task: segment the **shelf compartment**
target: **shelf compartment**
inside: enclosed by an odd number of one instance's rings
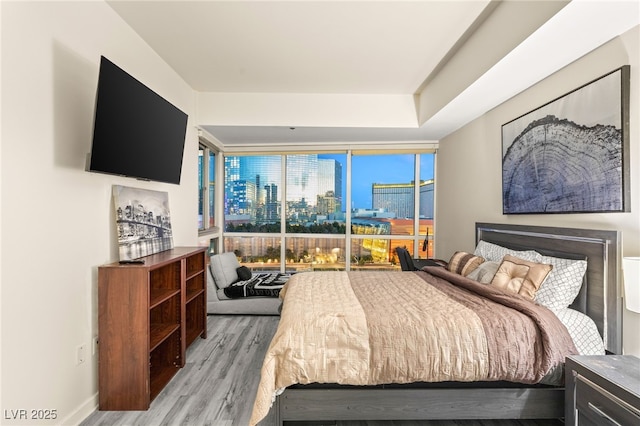
[[[154,348],[175,331],[179,330],[181,322],[181,308],[180,306],[181,292],[174,292],[173,296],[163,299],[163,301],[155,306],[149,311],[150,330],[150,347],[152,351]]]
[[[149,359],[150,367],[150,400],[154,399],[178,371],[181,365],[180,344],[180,338],[179,333],[173,333],[154,350],[151,351]]]
[[[179,295],[180,291],[179,289],[150,289],[150,304],[149,308],[152,309],[158,306],[175,295]]]
[[[166,290],[181,290],[181,262],[172,262],[151,270],[149,279],[151,291]]]
[[[199,289],[195,290],[187,290],[186,299],[186,303],[190,303],[193,299],[204,293],[204,289]]]
[[[185,337],[186,345],[187,347],[196,340],[199,336],[205,338],[206,338],[206,334],[205,295],[204,291],[202,291],[186,305]]]
[[[187,292],[192,292],[201,290],[205,288],[205,278],[204,271],[200,271],[199,273],[195,274],[189,278],[186,282],[186,288]]]
[[[155,350],[155,349],[181,327],[179,324],[169,323],[156,323],[150,325],[150,339],[149,346],[151,351]]]
[[[186,276],[188,280],[193,275],[199,273],[205,269],[205,258],[203,253],[199,253],[195,255],[186,258]]]

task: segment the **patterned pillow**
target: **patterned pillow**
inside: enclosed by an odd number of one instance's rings
[[[466,276],[484,262],[483,258],[466,252],[460,251],[456,251],[451,258],[447,266],[447,269],[452,272],[465,276]]]
[[[605,350],[603,341],[598,331],[596,324],[591,318],[580,312],[568,308],[559,310],[556,314],[559,319],[566,327],[580,355],[605,355]]]
[[[535,295],[535,302],[555,311],[566,308],[572,303],[578,294],[582,286],[583,278],[587,268],[587,260],[581,260],[567,259],[548,256],[541,256],[541,262],[553,265],[553,269],[548,278],[542,285]]]
[[[506,255],[500,265],[494,277],[491,282],[491,285],[516,293],[530,300],[533,300],[537,290],[546,279],[553,267],[552,265],[527,261],[510,255]]]
[[[474,254],[483,258],[487,261],[492,261],[501,262],[505,255],[511,255],[528,261],[537,262],[541,262],[541,255],[537,252],[532,250],[524,251],[518,251],[514,250],[481,240],[477,244]]]

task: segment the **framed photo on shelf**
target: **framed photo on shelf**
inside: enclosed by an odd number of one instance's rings
[[[502,172],[503,214],[580,213],[611,212],[630,212],[629,113],[629,98],[630,70],[627,64],[503,125],[502,130]]]

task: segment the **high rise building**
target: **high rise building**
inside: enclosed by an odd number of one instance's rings
[[[397,218],[414,218],[414,182],[408,183],[386,184],[372,184],[372,209],[383,209],[389,212],[394,212]],[[423,218],[433,218],[433,180],[421,181],[419,190],[420,202],[420,208],[419,215]]]
[[[299,202],[304,199],[307,204],[311,205],[315,205],[317,196],[319,192],[318,187],[318,180],[319,164],[317,154],[303,154],[299,155],[286,155],[286,198],[287,202]]]
[[[420,207],[419,214],[421,219],[434,219],[434,179],[429,179],[431,180],[422,181],[420,185],[420,190],[419,194],[420,200]]]
[[[225,199],[225,215],[250,215],[251,217],[255,217],[256,199],[256,187],[254,182],[245,180],[237,180],[227,183],[227,193]]]
[[[397,218],[409,218],[414,216],[414,187],[413,183],[382,184],[372,183],[372,209],[383,209],[389,212],[393,212]]]
[[[336,201],[336,211],[341,211],[342,201],[342,164],[334,159],[326,159],[318,158],[318,197],[325,197],[329,191],[331,191]]]
[[[280,187],[281,183],[281,155],[261,155],[259,156],[240,156],[234,158],[239,158],[239,179],[250,180],[254,182],[256,181],[256,176],[260,175],[260,181],[261,185],[267,185],[274,184]]]
[[[278,190],[276,184],[271,184],[264,187],[266,196],[265,197],[265,220],[269,221],[273,221],[279,219],[278,210],[278,205],[279,207],[278,198]]]
[[[276,199],[271,200],[271,210],[267,214],[265,195],[263,185],[276,188],[280,184],[281,174],[281,155],[271,156],[231,156],[225,157],[225,215],[249,215],[249,220],[275,220],[278,216],[278,209],[273,210],[273,204],[277,205],[277,189],[272,192],[276,194]]]
[[[326,191],[324,195],[318,193],[317,200],[317,214],[322,215],[329,215],[338,212],[339,205],[333,191]]]

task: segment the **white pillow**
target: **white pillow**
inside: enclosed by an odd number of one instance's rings
[[[210,258],[210,266],[216,286],[221,289],[227,287],[238,280],[237,268],[241,266],[240,265],[234,252],[227,252],[215,255]]]
[[[580,355],[605,355],[605,350],[603,340],[599,333],[595,322],[589,317],[577,311],[567,308],[555,312],[557,316],[567,329]]]
[[[537,252],[533,250],[523,251],[518,251],[514,250],[481,240],[480,240],[474,252],[474,255],[482,257],[487,261],[501,262],[505,255],[510,255],[525,260],[538,263],[548,263],[546,262],[541,262],[541,255]]]
[[[566,308],[572,303],[577,296],[583,283],[583,278],[587,268],[587,261],[561,258],[546,256],[541,256],[540,263],[553,264],[553,269],[547,278],[542,284],[536,293],[534,300],[537,303],[555,311]]]

